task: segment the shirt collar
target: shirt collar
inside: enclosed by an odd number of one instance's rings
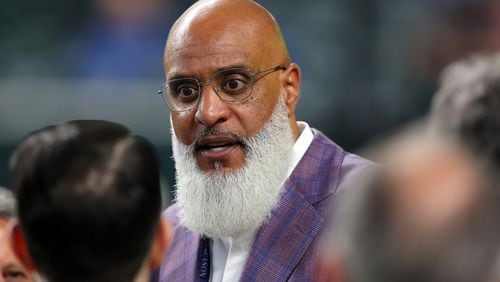
[[[287,174],[287,178],[289,178],[293,171],[305,154],[312,142],[314,137],[313,133],[310,127],[307,122],[298,121],[297,124],[301,133],[300,134],[293,147],[292,158]]]

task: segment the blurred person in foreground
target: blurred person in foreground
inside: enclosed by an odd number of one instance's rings
[[[0,278],[0,282],[30,282],[35,281],[34,274],[26,269],[14,253],[11,247],[9,237],[9,221],[15,217],[15,211],[16,201],[11,191],[0,186],[0,269],[1,273]]]
[[[105,121],[71,121],[60,125],[50,126],[29,135],[16,150],[11,159],[11,174],[18,203],[19,223],[13,227],[12,236],[14,250],[29,269],[36,269],[51,282],[75,282],[148,281],[150,270],[159,266],[170,237],[168,224],[160,219],[161,201],[159,178],[159,163],[152,145],[144,139],[133,135],[123,126]]]
[[[452,64],[443,73],[440,89],[433,99],[431,121],[436,131],[450,134],[456,138],[475,154],[489,162],[498,175],[500,167],[500,52],[492,56],[476,56]]]
[[[483,164],[455,142],[436,137],[427,137],[421,132],[418,134],[411,134],[391,149],[384,162],[384,170],[365,179],[364,187],[356,190],[339,210],[336,228],[326,241],[329,246],[319,269],[329,269],[328,279],[319,281],[369,282],[450,282],[479,282],[494,281],[496,261],[500,242],[500,208],[498,204],[498,191],[492,187],[491,174],[487,174]]]
[[[203,0],[195,3],[178,19],[170,31],[165,48],[164,65],[166,81],[160,92],[171,111],[172,142],[176,171],[176,203],[164,213],[173,222],[175,233],[171,249],[153,281],[292,281],[312,279],[317,256],[318,240],[327,211],[351,185],[351,180],[372,164],[368,161],[345,151],[324,135],[304,122],[296,122],[295,110],[300,96],[301,72],[298,65],[292,62],[277,22],[267,10],[255,2],[244,0]]]

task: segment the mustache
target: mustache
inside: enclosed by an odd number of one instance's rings
[[[208,137],[230,137],[234,139],[239,143],[246,149],[249,145],[249,144],[248,140],[244,137],[240,133],[228,130],[223,130],[215,128],[208,128],[196,134],[196,139],[195,139],[191,146],[195,146],[199,141],[200,139]]]

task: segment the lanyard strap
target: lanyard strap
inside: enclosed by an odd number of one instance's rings
[[[210,271],[211,273],[210,266],[211,268],[210,259],[210,239],[205,237],[200,240],[200,246],[198,256],[199,276],[198,274],[199,280],[201,282],[209,282],[210,278]]]

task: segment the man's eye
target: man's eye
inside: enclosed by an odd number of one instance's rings
[[[11,282],[24,281],[27,277],[25,273],[21,271],[16,271],[12,270],[14,271],[8,271],[3,274],[6,282]]]
[[[187,87],[183,86],[183,87],[178,88],[177,93],[180,95],[178,96],[188,97],[194,94],[195,93],[195,89],[192,87]]]
[[[190,101],[197,98],[198,96],[198,90],[195,86],[189,85],[181,85],[176,88],[175,93],[178,99],[182,100],[183,101]]]
[[[228,94],[238,94],[246,90],[247,84],[247,82],[241,79],[237,78],[226,79],[222,87],[223,91]]]

